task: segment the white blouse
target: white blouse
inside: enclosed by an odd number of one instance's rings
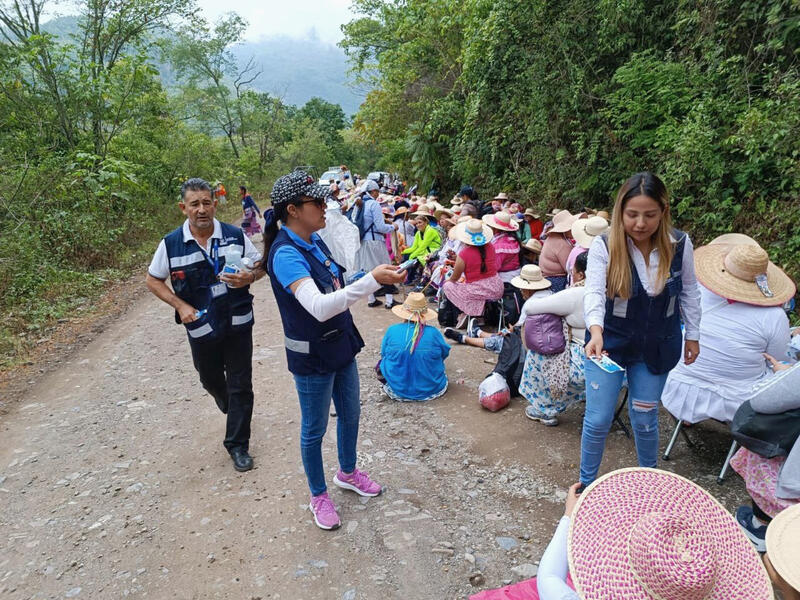
[[[584,312],[586,329],[596,324],[603,328],[605,315],[605,306],[607,295],[606,280],[609,258],[608,250],[601,236],[596,236],[590,247],[587,265],[584,304]],[[684,248],[681,273],[682,290],[679,296],[681,312],[685,326],[685,336],[687,340],[699,340],[701,315],[700,298],[695,272],[692,243],[687,234]],[[649,266],[641,252],[629,237],[627,237],[628,251],[647,295],[655,296],[659,259],[658,249],[653,249],[649,257]]]

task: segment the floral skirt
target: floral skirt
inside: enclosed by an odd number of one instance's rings
[[[258,220],[258,215],[253,208],[249,208],[244,211],[245,215],[242,224],[242,228],[248,237],[262,232],[260,224]]]
[[[530,350],[527,353],[519,389],[521,394],[540,412],[550,417],[556,416],[571,406],[586,399],[584,365],[584,350],[582,344],[572,342],[570,345],[569,380],[565,391],[560,398],[553,398],[550,391],[550,386],[543,374],[542,365],[548,357]]]
[[[442,290],[448,300],[462,312],[470,316],[482,316],[486,301],[495,301],[502,298],[504,291],[503,281],[496,275],[476,281],[467,283],[454,283],[447,280],[443,285]]]
[[[779,512],[797,503],[797,499],[794,501],[776,497],[776,492],[779,472],[787,457],[780,456],[769,459],[763,457],[750,451],[745,448],[741,448],[730,461],[731,467],[745,480],[746,490],[758,507],[771,517],[775,517]]]

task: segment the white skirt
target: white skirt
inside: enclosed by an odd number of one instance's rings
[[[665,409],[677,419],[691,423],[698,423],[708,419],[712,419],[726,423],[731,422],[740,405],[747,399],[745,394],[735,398],[724,396],[715,391],[698,385],[685,382],[671,376],[667,380],[662,393],[661,401]],[[753,384],[743,382],[743,389]]]
[[[385,240],[365,240],[361,242],[360,248],[356,254],[356,269],[368,272],[380,265],[391,263]]]

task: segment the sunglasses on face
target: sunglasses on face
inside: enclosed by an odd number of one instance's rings
[[[303,200],[299,203],[300,205],[308,203],[312,203],[314,204],[319,208],[324,209],[326,206],[326,202],[324,199],[320,199],[314,198],[315,199],[311,199]]]

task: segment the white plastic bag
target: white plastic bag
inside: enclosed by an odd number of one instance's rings
[[[482,406],[488,410],[495,412],[507,406],[510,402],[510,390],[504,377],[498,373],[494,372],[481,382],[479,389],[479,401]]]
[[[356,262],[356,255],[361,245],[358,227],[349,220],[334,203],[330,203],[326,213],[326,226],[317,232],[330,250],[334,260],[346,269],[348,276],[355,272]]]

